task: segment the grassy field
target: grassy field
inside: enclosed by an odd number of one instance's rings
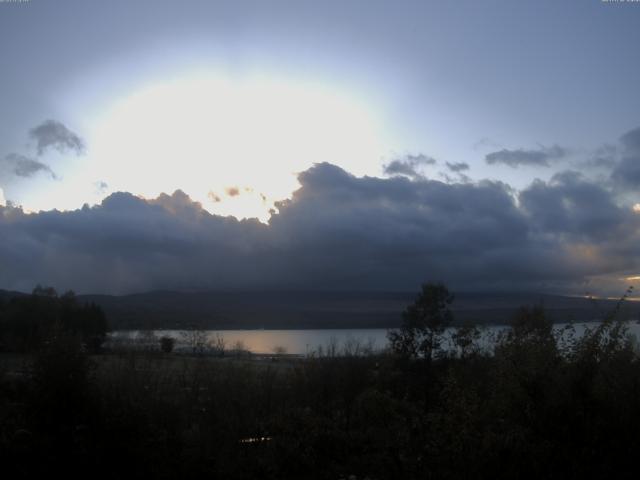
[[[640,446],[640,358],[636,344],[626,334],[625,323],[608,321],[578,338],[560,340],[544,317],[524,310],[523,317],[497,339],[491,352],[463,340],[464,350],[436,352],[429,358],[366,351],[334,352],[302,358],[287,356],[204,356],[131,350],[89,356],[73,338],[58,337],[44,348],[27,355],[6,354],[0,355],[0,462],[9,478],[39,478],[50,474],[111,479],[130,477],[157,479],[182,478],[275,479],[564,478],[635,477],[635,453]]]

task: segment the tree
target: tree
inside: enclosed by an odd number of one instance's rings
[[[208,336],[206,330],[197,329],[193,328],[193,329],[183,331],[181,334],[183,341],[191,350],[193,355],[203,355],[207,349],[208,343]]]
[[[162,336],[160,339],[160,343],[161,351],[164,353],[170,353],[173,351],[175,344],[175,339],[169,336]]]
[[[403,321],[399,330],[391,330],[387,335],[390,342],[392,351],[403,356],[414,358],[423,358],[430,361],[438,354],[442,341],[442,335],[454,318],[449,306],[454,301],[454,295],[450,293],[446,286],[440,283],[427,283],[422,285],[421,291],[414,303],[403,312]]]
[[[52,287],[47,287],[39,284],[33,289],[32,294],[34,296],[54,298],[57,298],[57,294],[56,290]]]
[[[467,323],[457,328],[452,334],[451,339],[452,344],[458,353],[460,358],[466,358],[473,354],[478,352],[479,350],[478,342],[481,337],[481,331],[474,324]]]
[[[4,306],[0,314],[0,343],[9,350],[26,352],[36,350],[46,345],[52,337],[60,333],[68,334],[80,338],[84,348],[93,353],[98,353],[107,336],[108,328],[108,323],[104,313],[100,307],[92,303],[80,303],[73,292],[69,291],[60,296],[56,292],[52,287],[45,287],[38,285],[33,291],[32,295],[21,295],[12,297]]]
[[[220,356],[224,356],[226,347],[226,342],[224,338],[220,333],[216,333],[214,338],[208,341],[207,344],[209,348],[215,355]]]

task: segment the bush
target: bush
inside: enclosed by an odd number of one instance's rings
[[[175,339],[171,337],[167,336],[162,336],[160,339],[160,347],[162,352],[167,354],[172,352],[174,348],[175,344]]]

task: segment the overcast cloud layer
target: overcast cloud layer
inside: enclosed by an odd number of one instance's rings
[[[38,282],[81,292],[127,293],[155,289],[286,288],[345,290],[415,290],[422,281],[441,280],[458,289],[492,290],[528,289],[581,294],[599,289],[604,293],[616,293],[624,284],[624,276],[636,273],[639,266],[640,217],[627,196],[630,187],[638,186],[636,166],[640,163],[640,128],[623,135],[615,148],[617,161],[608,178],[593,180],[568,169],[548,181],[536,180],[519,193],[504,183],[494,181],[446,183],[404,173],[390,178],[356,177],[336,166],[323,162],[298,175],[301,186],[290,199],[279,203],[268,225],[252,220],[239,220],[210,214],[181,191],[151,199],[141,199],[129,193],[114,193],[97,206],[67,212],[51,211],[27,215],[17,206],[0,207],[0,287],[28,291]]]

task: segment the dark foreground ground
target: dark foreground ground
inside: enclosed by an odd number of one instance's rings
[[[435,349],[433,359],[415,359],[360,350],[319,355],[309,358],[218,358],[129,351],[87,356],[73,338],[58,337],[35,354],[0,356],[0,462],[4,478],[105,478],[344,479],[483,478],[635,478],[640,440],[640,361],[634,342],[625,336],[624,324],[609,321],[580,339],[557,341],[547,323],[526,317],[497,341],[493,352],[485,354],[475,347],[473,334],[462,335],[456,355],[443,356]]]

